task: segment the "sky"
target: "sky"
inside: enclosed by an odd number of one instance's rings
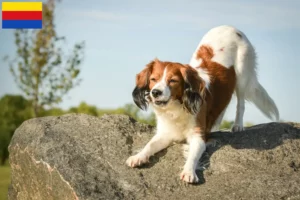
[[[278,106],[281,119],[287,121],[295,121],[300,122],[300,89],[300,64],[297,60],[300,56],[300,0],[254,0],[250,1],[242,0],[160,0],[145,1],[139,0],[85,0],[63,0],[57,5],[55,22],[57,29],[57,33],[61,36],[66,36],[65,50],[70,50],[76,42],[85,41],[86,46],[84,62],[81,66],[80,78],[83,80],[79,87],[72,89],[58,106],[66,109],[83,101],[101,108],[116,108],[128,103],[133,103],[131,93],[135,85],[135,75],[141,71],[145,65],[155,58],[165,61],[188,63],[203,35],[212,28],[224,24],[234,26],[244,32],[255,48],[258,56],[258,79]],[[16,86],[6,63],[1,58],[0,63],[0,96],[7,94],[20,94],[20,90]],[[14,55],[15,51],[13,30],[0,30],[0,58],[6,55]],[[244,117],[244,121],[255,123],[263,123],[270,122],[252,103],[247,103]],[[234,120],[236,101],[234,96],[225,115],[225,119]]]

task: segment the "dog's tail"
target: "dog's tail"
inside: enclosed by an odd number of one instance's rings
[[[245,35],[241,32],[243,38],[240,42],[239,47],[237,53],[237,58],[235,66],[235,70],[237,75],[237,88],[244,92],[244,96],[247,101],[253,102],[256,106],[265,116],[274,121],[279,121],[279,112],[277,107],[275,103],[272,99],[267,92],[259,82],[257,78],[256,67],[256,54],[255,50],[250,42]]]
[[[272,98],[271,98],[267,92],[258,81],[254,81],[256,82],[246,94],[246,99],[249,101],[253,102],[256,106],[265,116],[274,121],[279,121],[279,112],[277,107],[275,103]]]

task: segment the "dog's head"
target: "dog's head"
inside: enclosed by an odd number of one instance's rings
[[[202,102],[205,89],[205,83],[199,76],[197,71],[193,68],[187,65],[183,65],[179,63],[165,62],[160,61],[157,59],[146,65],[145,69],[140,72],[136,77],[136,86],[132,93],[134,101],[139,108],[146,110],[149,102],[155,107],[166,107],[170,101],[178,101],[192,114],[196,114],[199,110]]]

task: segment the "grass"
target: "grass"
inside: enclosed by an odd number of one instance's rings
[[[7,164],[3,166],[0,166],[0,200],[7,200],[7,197],[8,187],[10,183],[10,168],[8,164]]]

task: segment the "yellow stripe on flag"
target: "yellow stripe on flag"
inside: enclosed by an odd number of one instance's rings
[[[42,2],[2,2],[2,11],[42,11]]]

